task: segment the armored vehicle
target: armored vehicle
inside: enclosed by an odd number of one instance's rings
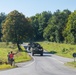
[[[41,54],[39,55],[43,56],[43,50],[42,46],[38,43],[33,43],[32,46],[32,54],[34,57],[34,54]]]

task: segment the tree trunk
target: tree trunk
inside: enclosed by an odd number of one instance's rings
[[[22,50],[18,42],[17,41],[17,46],[19,51],[21,51]]]

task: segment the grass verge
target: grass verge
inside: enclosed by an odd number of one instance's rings
[[[65,65],[73,68],[76,68],[76,62],[69,62],[65,63]]]
[[[3,64],[1,65],[0,66],[0,70],[11,69],[11,68],[15,68],[17,66],[12,66],[8,64],[9,65]]]
[[[73,58],[73,56],[72,56],[75,51],[76,53],[76,45],[66,44],[58,43],[46,42],[39,42],[42,46],[44,49],[45,50],[49,52],[49,53],[56,54],[60,56],[71,58]]]
[[[6,43],[2,42],[0,44],[0,70],[12,68],[17,67],[15,66],[11,66],[8,64],[4,64],[6,63],[8,59],[7,56],[8,52],[13,51],[14,53],[18,51],[17,46],[12,44],[13,43],[9,43],[7,46]],[[24,47],[22,47],[22,51],[18,52],[14,57],[15,61],[15,63],[21,62],[25,62],[31,60],[32,59],[25,51]]]

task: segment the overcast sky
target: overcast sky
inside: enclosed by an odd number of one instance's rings
[[[0,0],[0,13],[3,12],[6,14],[7,14],[14,10],[18,10],[18,11],[23,13],[26,17],[34,16],[36,13],[40,13],[44,11],[51,11],[52,13],[56,11],[58,9],[62,11],[65,9],[67,9],[73,12],[75,9],[76,11],[76,0]]]

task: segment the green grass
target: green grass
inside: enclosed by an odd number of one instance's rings
[[[0,64],[0,69],[13,68],[12,66],[8,65],[5,64],[5,61],[6,63],[8,59],[7,56],[8,52],[13,51],[14,53],[18,51],[17,46],[12,44],[13,43],[9,43],[7,46],[6,43],[2,42],[0,42],[0,62],[2,62],[1,66]],[[19,52],[14,56],[16,64],[18,62],[23,62],[31,60],[32,58],[26,53],[24,48],[22,46],[23,51]]]
[[[71,58],[73,58],[72,54],[75,52],[76,52],[76,45],[66,44],[55,43],[49,42],[39,42],[42,46],[44,49],[45,50],[49,51],[48,52],[56,54],[60,56]]]
[[[1,65],[0,66],[0,70],[8,69],[15,68],[15,66],[12,66],[8,64],[9,65],[3,64]]]
[[[76,68],[76,62],[68,62],[64,64],[68,66],[70,67],[75,68]]]
[[[28,61],[32,59],[26,52],[19,52],[19,53],[15,55],[15,62],[21,62]]]

